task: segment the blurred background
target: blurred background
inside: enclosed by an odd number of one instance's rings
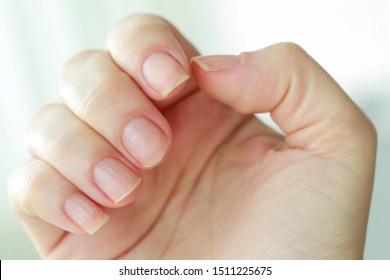
[[[370,214],[365,253],[365,259],[390,259],[390,225],[388,217],[390,213],[390,11],[390,1],[381,0],[313,1],[209,0],[27,0],[0,0],[0,187],[0,259],[35,259],[39,257],[21,225],[9,209],[6,189],[8,176],[13,168],[28,157],[24,139],[24,130],[32,114],[46,103],[59,101],[57,93],[57,80],[63,64],[73,55],[86,48],[105,48],[105,37],[110,26],[128,14],[140,12],[154,13],[164,16],[178,27],[198,48],[204,54],[232,54],[256,49],[282,41],[292,41],[300,45],[326,69],[370,118],[377,128],[379,139],[376,176]]]

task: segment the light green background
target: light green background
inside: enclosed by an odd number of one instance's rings
[[[324,66],[374,122],[378,130],[379,144],[376,179],[368,230],[365,259],[390,259],[390,225],[388,217],[390,210],[390,182],[389,178],[390,144],[390,1],[309,1],[187,0],[138,0],[0,0],[0,162],[0,259],[34,259],[39,257],[22,227],[9,209],[6,189],[8,176],[16,165],[28,157],[23,138],[24,129],[30,116],[44,104],[58,101],[56,85],[61,68],[68,58],[85,48],[104,48],[106,34],[112,24],[128,14],[139,12],[151,12],[164,16],[176,25],[204,54],[223,53],[233,53],[260,48],[281,41],[293,41],[304,47],[317,61]]]

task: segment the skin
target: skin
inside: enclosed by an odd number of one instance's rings
[[[113,27],[108,36],[108,51],[85,51],[72,58],[64,68],[58,89],[65,103],[45,106],[34,116],[28,129],[27,141],[33,157],[16,169],[10,177],[8,186],[11,205],[31,236],[43,258],[56,259],[260,259],[362,259],[373,179],[376,147],[376,133],[372,124],[329,75],[297,45],[289,43],[280,44],[236,57],[190,59],[199,54],[183,36],[164,19],[149,15],[136,15],[126,18]],[[151,164],[143,164],[123,147],[123,130],[128,121],[141,115],[152,120],[167,138],[169,149]],[[105,158],[117,158],[134,173],[142,176],[142,182],[128,195],[117,203],[105,195],[94,183],[94,167]],[[146,58],[156,51],[168,53],[181,65],[183,73],[190,75],[189,80],[173,85],[166,97],[147,82],[142,68]],[[111,218],[91,235],[71,219],[66,211],[67,199],[76,193],[84,195]],[[263,124],[253,113],[269,112],[282,133],[277,132]]]

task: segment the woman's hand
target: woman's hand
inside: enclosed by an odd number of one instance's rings
[[[199,55],[193,46],[171,25],[163,19],[149,15],[129,16],[114,27],[108,37],[108,51],[85,51],[70,60],[65,67],[60,81],[59,90],[64,103],[46,106],[35,115],[28,129],[27,140],[33,158],[16,169],[9,181],[10,201],[44,258],[110,259],[115,258],[146,259],[230,259],[264,258],[271,259],[317,259],[362,258],[368,212],[373,181],[376,144],[376,133],[371,123],[324,70],[300,48],[293,44],[281,44],[238,56],[193,57]],[[265,125],[252,114],[268,111],[284,134],[280,134]]]

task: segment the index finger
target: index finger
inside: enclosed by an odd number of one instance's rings
[[[109,50],[116,64],[131,76],[145,93],[154,100],[160,101],[169,99],[169,102],[164,102],[163,106],[170,104],[181,98],[195,89],[196,85],[190,76],[189,58],[198,55],[198,51],[184,38],[174,26],[164,19],[153,15],[139,14],[127,17],[115,25],[109,33],[107,42]]]

